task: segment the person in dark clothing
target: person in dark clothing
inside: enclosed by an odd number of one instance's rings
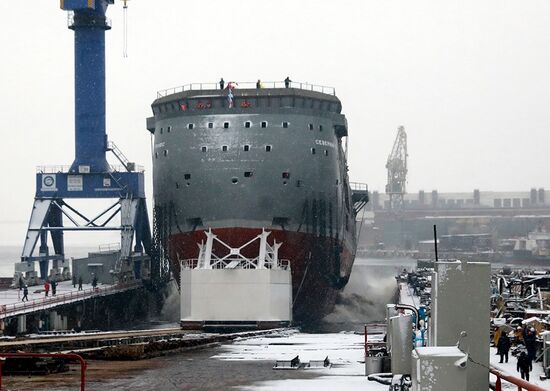
[[[285,80],[284,79],[285,87],[285,88],[289,88],[290,86],[291,81],[289,77],[287,76]]]
[[[505,359],[505,362],[508,363],[510,346],[510,339],[507,334],[508,333],[502,332],[497,345],[497,351],[500,357],[500,363],[503,363],[503,359]]]
[[[73,288],[76,288],[77,280],[76,274],[75,276],[73,273],[72,280]]]
[[[262,88],[262,85],[260,79],[258,79],[256,84],[256,88],[258,89]]]
[[[525,346],[527,350],[527,356],[528,356],[530,360],[534,360],[536,352],[536,332],[534,328],[532,326],[531,328],[525,327],[523,337]]]
[[[79,276],[78,281],[78,289],[79,291],[83,290],[83,280],[81,276]]]
[[[26,284],[23,289],[23,296],[22,300],[24,303],[25,299],[27,301],[29,301],[28,296],[28,288]]]
[[[521,373],[521,378],[527,381],[529,381],[529,374],[532,369],[532,362],[529,358],[525,351],[522,351],[519,357],[518,356],[517,367],[517,371]]]
[[[223,90],[225,86],[225,82],[223,78],[221,78],[219,82],[220,88],[222,90]]]
[[[56,294],[57,282],[54,280],[52,280],[51,285],[52,292],[52,296],[55,296]]]
[[[97,287],[98,281],[97,277],[94,275],[92,282],[92,287],[95,289]]]

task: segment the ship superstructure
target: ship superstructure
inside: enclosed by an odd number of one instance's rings
[[[345,138],[348,134],[347,122],[341,111],[342,106],[333,89],[293,83],[289,88],[232,88],[218,89],[197,84],[159,93],[159,97],[152,103],[153,117],[147,119],[147,127],[154,135],[153,149],[155,216],[155,239],[162,244],[160,251],[170,262],[177,281],[180,261],[198,258],[200,244],[209,230],[231,247],[239,247],[256,237],[265,229],[271,231],[270,240],[280,242],[279,258],[291,260],[294,320],[317,320],[332,308],[337,292],[348,282],[356,248],[356,212],[347,173]],[[222,247],[213,249],[222,257],[227,248]],[[249,248],[250,253],[251,258],[258,254],[258,248]]]

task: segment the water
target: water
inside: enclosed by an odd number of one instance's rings
[[[20,261],[22,246],[0,246],[0,277],[13,277],[14,271],[14,264]],[[98,250],[98,246],[75,246],[71,247],[66,247],[66,257],[70,259],[72,257],[79,258],[87,256],[88,252]],[[38,270],[38,265],[35,270]]]

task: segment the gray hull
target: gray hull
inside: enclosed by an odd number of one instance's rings
[[[347,135],[346,119],[340,114],[341,104],[335,96],[296,89],[262,89],[258,90],[234,90],[234,107],[228,108],[227,90],[188,91],[158,99],[152,104],[154,117],[148,119],[148,129],[154,133],[154,191],[157,232],[161,233],[166,253],[175,265],[178,259],[197,258],[198,243],[204,239],[203,230],[213,229],[221,239],[236,246],[246,243],[263,228],[273,232],[272,237],[284,242],[280,250],[283,257],[290,259],[292,264],[295,318],[302,319],[318,319],[331,309],[338,290],[348,281],[356,247],[355,218],[347,174],[346,160],[341,138]]]

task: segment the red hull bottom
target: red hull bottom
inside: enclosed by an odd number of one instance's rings
[[[332,311],[338,293],[348,281],[354,257],[353,252],[343,246],[342,241],[327,237],[318,237],[311,234],[278,230],[273,230],[268,238],[269,244],[275,240],[283,243],[279,250],[279,259],[289,259],[291,265],[293,296],[293,316],[295,322],[309,323],[318,321]],[[205,241],[205,234],[203,230],[171,235],[169,241],[169,249],[172,260],[198,258],[198,243]],[[212,229],[218,238],[232,247],[240,247],[261,233],[261,229],[241,228]],[[253,258],[257,256],[259,244],[255,243],[242,250],[242,255]],[[224,256],[228,250],[222,246],[214,246],[213,251],[217,256]],[[173,268],[176,279],[179,284],[179,265],[174,263]]]

